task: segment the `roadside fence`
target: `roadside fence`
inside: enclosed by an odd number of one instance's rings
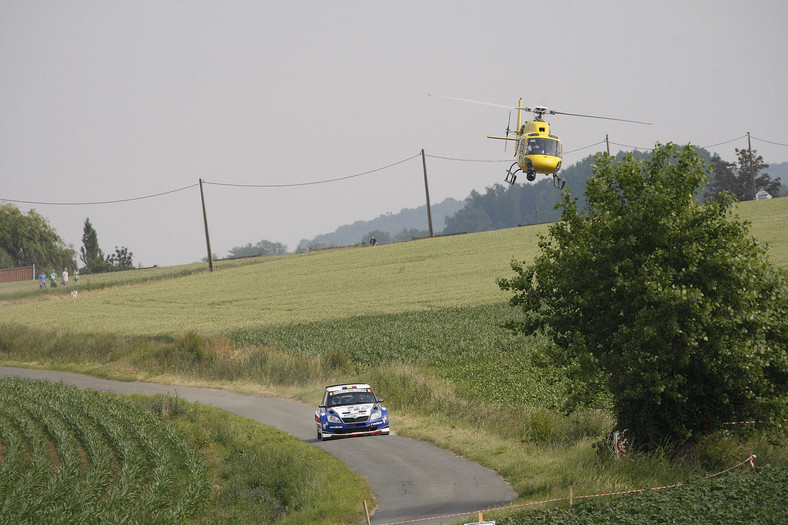
[[[28,266],[22,267],[0,269],[0,283],[33,280],[36,278],[35,271],[35,266]]]

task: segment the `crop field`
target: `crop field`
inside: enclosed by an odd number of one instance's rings
[[[170,268],[169,273],[181,277],[165,279],[166,269],[147,270],[150,281],[134,271],[82,277],[79,298],[73,299],[67,293],[74,288],[61,287],[38,294],[36,281],[26,283],[37,300],[13,300],[21,284],[0,285],[0,300],[14,301],[2,306],[2,322],[79,333],[110,333],[122,335],[182,334],[191,331],[207,334],[225,333],[237,329],[308,323],[369,316],[505,303],[509,297],[496,286],[496,278],[511,276],[510,262],[515,259],[529,262],[538,252],[538,235],[547,232],[546,224],[512,229],[432,239],[374,247],[317,252],[263,259],[258,262],[220,266],[212,273],[200,272],[193,266],[185,267],[182,273]],[[753,233],[770,245],[770,257],[777,265],[788,266],[788,199],[741,203],[740,216],[753,219]],[[113,277],[120,288],[93,288]]]
[[[203,511],[211,493],[208,470],[200,453],[183,436],[151,414],[117,397],[44,382],[7,378],[0,381],[0,522],[9,524],[38,523],[182,523]]]
[[[599,464],[589,444],[612,427],[608,401],[601,393],[595,410],[566,416],[563,407],[572,385],[562,370],[536,367],[544,339],[512,334],[500,326],[518,312],[507,305],[509,294],[498,289],[496,278],[512,276],[511,260],[530,262],[538,253],[539,235],[548,232],[544,225],[372,247],[324,251],[252,260],[242,264],[220,264],[209,274],[206,264],[173,269],[156,269],[101,276],[83,276],[79,296],[73,300],[66,289],[39,291],[36,282],[26,283],[33,291],[20,291],[20,283],[0,286],[0,362],[79,371],[106,377],[196,383],[279,393],[315,403],[324,385],[363,378],[376,385],[398,417],[397,432],[433,442],[500,472],[524,500],[561,494],[568,483],[585,492],[675,482],[705,469],[729,466],[728,459],[770,441],[757,436],[721,440],[720,453],[684,465],[659,457]],[[751,222],[754,235],[768,244],[771,261],[788,269],[788,198],[740,204],[739,216]],[[788,452],[780,441],[760,457],[780,466],[788,461]]]
[[[574,506],[531,512],[523,512],[496,521],[500,525],[600,524],[685,523],[746,524],[770,524],[779,525],[788,522],[788,493],[785,489],[788,484],[788,467],[766,467],[754,472],[748,468],[735,471],[714,479],[692,479],[680,487],[616,496],[600,497],[586,500],[576,499]],[[667,516],[671,519],[659,519]]]

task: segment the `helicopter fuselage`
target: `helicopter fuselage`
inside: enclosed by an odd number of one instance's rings
[[[528,174],[554,174],[560,170],[562,158],[562,148],[560,138],[550,133],[549,123],[542,121],[526,121],[518,131],[516,155],[518,167]]]

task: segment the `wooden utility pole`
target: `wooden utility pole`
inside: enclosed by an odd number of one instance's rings
[[[209,270],[212,272],[213,270],[213,265],[211,248],[209,235],[207,218],[204,195],[203,186],[203,181],[200,177],[199,181],[201,197],[203,217],[204,219],[204,225],[206,242],[208,255]]]
[[[434,237],[433,223],[432,219],[430,199],[428,183],[425,152],[422,148],[421,153],[423,164],[423,169],[425,186],[426,198],[427,210],[428,218],[430,239]]]
[[[535,223],[538,224],[539,222],[538,210],[537,191],[536,184],[533,185],[534,193],[535,213]]]
[[[609,142],[608,134],[606,134],[605,143],[606,141],[607,150],[607,154],[610,155],[610,151]]]
[[[754,165],[751,144],[750,133],[748,130],[747,134],[748,142],[748,148],[750,167],[751,180],[753,200],[756,200],[756,195],[755,174]]]

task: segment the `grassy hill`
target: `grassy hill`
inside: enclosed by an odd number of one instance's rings
[[[147,274],[134,272],[82,277],[79,299],[72,300],[63,287],[38,296],[68,299],[7,304],[1,309],[3,322],[83,333],[113,333],[127,335],[154,335],[183,333],[192,330],[211,335],[241,328],[335,320],[356,317],[503,303],[509,298],[494,283],[497,278],[511,275],[510,260],[530,261],[537,253],[538,235],[547,232],[546,224],[511,229],[431,239],[373,247],[327,251],[259,259],[260,264],[217,266],[214,273],[194,273],[173,279],[159,279],[156,272],[178,276],[172,269],[146,270]],[[740,204],[741,217],[753,221],[753,234],[770,245],[770,256],[777,265],[788,268],[788,198]],[[109,279],[121,284],[127,279],[131,286],[91,291],[94,286]],[[0,300],[10,297],[21,285],[0,285]],[[36,294],[37,283],[27,282],[28,295]]]
[[[517,314],[507,306],[508,295],[496,287],[496,278],[511,276],[510,260],[530,261],[538,252],[538,236],[548,229],[543,225],[379,246],[307,253],[219,264],[212,274],[202,265],[82,277],[78,299],[70,298],[70,289],[38,290],[36,282],[0,285],[0,362],[75,370],[104,376],[217,386],[248,391],[267,391],[315,402],[324,384],[363,379],[376,385],[395,416],[395,432],[428,440],[496,470],[508,480],[523,501],[563,496],[570,484],[579,495],[669,484],[741,461],[752,449],[764,463],[788,464],[784,437],[764,436],[755,429],[739,436],[729,432],[712,435],[699,450],[686,451],[686,460],[661,455],[641,456],[618,462],[598,456],[591,446],[613,426],[603,394],[594,409],[566,415],[559,410],[571,385],[563,371],[538,369],[532,360],[545,340],[514,335],[499,327],[506,317]],[[740,204],[739,216],[752,222],[754,235],[770,245],[769,255],[776,264],[788,269],[788,198]]]

